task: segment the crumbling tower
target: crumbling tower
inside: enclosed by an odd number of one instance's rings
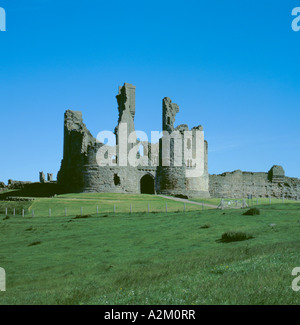
[[[57,176],[58,184],[65,188],[66,190],[74,192],[81,192],[85,190],[87,186],[86,183],[85,166],[89,163],[89,152],[96,146],[96,139],[94,139],[92,135],[83,122],[82,113],[78,111],[66,110],[64,118],[64,148],[63,159],[61,164],[61,168]],[[93,158],[91,164],[96,164],[96,160]]]
[[[135,94],[136,86],[126,83],[118,89],[117,99],[119,116],[117,126],[114,133],[117,137],[116,146],[107,146],[94,138],[83,122],[82,113],[69,110],[65,112],[64,121],[64,149],[63,158],[57,180],[58,184],[67,192],[100,192],[123,193],[146,193],[143,188],[151,189],[151,193],[158,193],[170,195],[203,196],[209,196],[208,187],[207,156],[207,143],[205,157],[206,165],[204,174],[196,178],[189,177],[186,171],[194,167],[190,162],[185,161],[184,150],[185,141],[184,132],[189,130],[188,125],[180,125],[174,129],[175,118],[179,110],[179,106],[166,97],[163,100],[162,128],[165,133],[160,142],[159,148],[148,143],[128,143],[128,138],[135,130],[134,120],[135,116]],[[138,149],[138,145],[143,145],[146,149],[144,153],[148,158],[151,151],[151,158],[159,156],[159,163],[155,158],[155,164],[134,166],[129,163],[127,155],[134,147]],[[202,128],[192,128],[192,133]],[[134,142],[136,139],[134,134],[130,141]],[[152,157],[152,148],[157,155]],[[167,143],[162,151],[163,142]],[[191,146],[195,143],[191,137]]]
[[[136,87],[130,84],[126,83],[124,83],[124,85],[119,87],[119,92],[117,96],[115,97],[117,98],[119,115],[118,121],[118,125],[115,130],[116,137],[117,136],[118,136],[119,127],[120,123],[127,123],[127,128],[128,136],[131,132],[135,131],[134,123],[135,113],[135,95]]]
[[[157,169],[156,188],[158,193],[169,195],[186,195],[185,187],[185,163],[183,157],[183,132],[188,127],[182,125],[175,129],[174,128],[175,119],[176,115],[179,111],[179,106],[172,102],[170,98],[166,97],[163,100],[162,128],[164,132],[162,139],[160,140],[159,161],[159,165]],[[182,150],[179,149],[181,145]]]
[[[176,115],[179,111],[179,106],[173,102],[167,97],[163,99],[163,115],[162,117],[164,134],[160,142],[160,163],[157,169],[156,186],[158,193],[169,195],[195,197],[209,197],[209,192],[208,183],[209,179],[208,174],[208,167],[207,155],[208,143],[204,140],[203,127],[199,126],[189,129],[188,125],[184,124],[178,126],[174,128],[175,119]],[[190,149],[191,157],[185,157],[186,149]],[[196,141],[198,131],[202,136]],[[200,157],[200,162],[195,158]]]

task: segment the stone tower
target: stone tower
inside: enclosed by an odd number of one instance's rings
[[[162,194],[171,195],[186,195],[185,174],[185,163],[182,155],[183,151],[180,152],[180,145],[183,150],[183,140],[182,135],[187,126],[182,125],[175,129],[174,128],[175,119],[176,115],[179,111],[179,105],[172,103],[171,98],[165,97],[162,102],[162,128],[164,132],[162,139],[160,140],[159,161],[159,165],[157,169],[156,184],[157,192]]]
[[[39,175],[40,173],[39,180],[40,178],[40,183],[45,183],[46,181],[45,175],[44,172],[40,172]]]
[[[157,169],[156,180],[156,184],[157,192],[162,194],[179,196],[200,197],[209,197],[209,183],[207,153],[208,145],[203,136],[199,141],[201,145],[199,150],[199,144],[196,148],[196,139],[198,131],[203,133],[203,127],[199,126],[189,130],[188,125],[184,124],[174,127],[176,114],[179,113],[179,106],[172,102],[170,98],[166,97],[163,100],[162,125],[164,135],[160,141],[159,160],[159,165]],[[196,166],[195,160],[197,151],[201,152],[201,173],[195,173],[200,166]],[[192,160],[185,157],[186,149],[191,150]]]
[[[64,121],[64,149],[61,167],[57,177],[57,183],[67,192],[99,192],[122,193],[146,193],[150,194],[157,193],[172,195],[202,196],[209,196],[208,187],[207,156],[204,174],[197,178],[187,177],[187,170],[195,167],[188,165],[183,154],[185,142],[183,133],[190,130],[186,124],[174,128],[175,118],[179,110],[179,106],[171,101],[169,97],[164,98],[162,104],[162,128],[165,133],[159,145],[147,143],[128,143],[127,137],[135,131],[134,119],[135,115],[135,95],[136,87],[128,83],[118,88],[117,100],[119,116],[117,126],[114,131],[116,137],[116,147],[107,147],[94,138],[83,122],[82,113],[69,110],[65,112]],[[148,164],[135,166],[129,164],[123,164],[124,160],[123,149],[125,144],[125,153],[131,152],[132,147],[140,144],[144,146],[144,155],[156,161],[152,166]],[[99,152],[104,153],[105,164],[98,163]],[[165,141],[168,145],[166,150],[161,150]],[[124,130],[127,135],[118,137]],[[193,128],[191,133],[195,132],[197,128]],[[207,155],[207,144],[205,155]]]
[[[118,136],[119,127],[120,123],[127,123],[127,128],[128,136],[131,132],[135,131],[134,123],[135,113],[135,95],[136,87],[130,84],[126,83],[124,83],[124,85],[119,87],[119,92],[117,96],[116,96],[118,104],[118,109],[119,113],[118,124],[115,130],[116,137],[117,136]]]

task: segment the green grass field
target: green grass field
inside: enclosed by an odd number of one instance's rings
[[[8,202],[0,202],[0,267],[5,268],[7,276],[7,292],[0,292],[0,304],[165,304],[169,305],[196,304],[300,304],[300,292],[295,292],[290,288],[294,277],[290,274],[295,267],[300,267],[300,223],[300,205],[296,203],[281,203],[260,205],[261,215],[244,217],[242,209],[228,210],[202,210],[200,206],[187,205],[187,211],[183,213],[183,204],[148,195],[86,194],[70,194],[48,199],[38,199],[32,203],[9,202],[9,219],[2,214]],[[230,230],[250,232],[255,238],[245,241],[226,243],[219,241],[223,233]],[[14,207],[19,212],[23,207],[28,211],[24,218],[10,215]],[[148,203],[155,209],[161,212],[147,213]],[[84,218],[79,218],[81,206],[85,215],[90,214]],[[131,203],[134,207],[132,214],[128,213]],[[168,204],[168,213],[164,212],[166,200]],[[68,216],[64,215],[64,208],[68,208]],[[49,207],[53,216],[48,217]],[[95,209],[98,204],[99,210],[98,216]],[[36,217],[30,217],[33,209]],[[112,209],[116,203],[116,214]]]
[[[133,195],[125,194],[119,195],[117,194],[91,193],[85,194],[70,194],[60,195],[53,198],[38,198],[32,203],[25,205],[25,215],[32,216],[32,212],[34,212],[34,217],[49,217],[49,215],[54,216],[63,216],[67,213],[68,216],[84,214],[97,214],[97,206],[99,213],[118,213],[143,212],[148,212],[148,205],[150,212],[167,212],[165,211],[171,212],[184,211],[184,203],[174,201],[151,195]],[[5,213],[6,207],[8,210],[8,214],[13,216],[13,209],[16,209],[16,214],[22,215],[21,202],[0,201],[0,215]],[[192,204],[186,204],[185,211],[192,211],[199,210],[199,206]],[[204,209],[208,209],[206,206]]]
[[[245,199],[245,201],[250,207],[253,206],[260,205],[277,204],[283,204],[281,203],[290,204],[300,204],[300,201],[286,200],[287,199],[281,200],[283,199],[270,198],[272,199],[266,198],[254,198],[251,200]],[[189,199],[192,201],[216,205],[218,205],[222,202],[220,198],[204,198],[206,199],[200,198],[192,198],[194,199]],[[242,198],[236,199],[238,198],[229,198],[225,200],[243,200]]]

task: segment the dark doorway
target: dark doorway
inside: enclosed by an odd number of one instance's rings
[[[120,186],[121,185],[120,178],[117,174],[114,174],[114,182],[115,186]]]
[[[141,194],[155,194],[154,182],[154,178],[148,174],[141,178],[140,184],[141,190]]]

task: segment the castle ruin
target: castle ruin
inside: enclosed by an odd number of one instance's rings
[[[136,108],[135,101],[135,95],[136,87],[126,82],[119,90],[117,98],[119,116],[117,125],[114,131],[117,140],[114,149],[107,153],[107,160],[114,164],[107,166],[100,166],[97,162],[97,151],[105,145],[94,138],[83,122],[82,113],[69,110],[65,112],[64,123],[64,152],[60,170],[57,177],[58,183],[66,192],[96,192],[162,194],[166,195],[192,197],[246,198],[249,194],[255,197],[271,197],[292,199],[296,200],[300,199],[300,179],[287,177],[282,167],[275,165],[267,172],[244,172],[238,170],[217,175],[208,175],[208,142],[204,140],[203,162],[204,168],[203,173],[197,177],[188,177],[187,171],[194,168],[193,161],[185,158],[181,151],[177,152],[174,144],[175,139],[171,139],[169,146],[170,165],[163,165],[162,144],[165,139],[165,135],[155,144],[135,139],[137,143],[143,147],[143,153],[149,163],[135,166],[128,165],[124,166],[118,164],[122,159],[119,148],[124,140],[127,146],[127,153],[134,148],[135,143],[128,143],[119,134],[122,125],[126,125],[126,133],[130,134],[135,131],[134,121]],[[182,146],[186,145],[195,148],[195,131],[203,131],[203,126],[198,126],[191,129],[185,124],[174,127],[176,115],[179,111],[179,106],[172,102],[170,98],[165,97],[162,102],[162,130],[172,135],[174,131],[182,135],[189,130],[193,136],[186,144],[183,136]],[[179,167],[175,162],[176,158],[183,162]]]
[[[115,133],[117,141],[114,150],[107,152],[107,159],[111,161],[112,165],[102,166],[97,163],[97,152],[105,145],[94,138],[83,122],[82,113],[69,110],[65,112],[64,123],[64,149],[63,158],[57,180],[59,185],[67,191],[76,192],[96,192],[161,194],[177,196],[198,197],[209,197],[209,183],[207,153],[208,147],[207,143],[203,138],[203,172],[197,177],[189,177],[187,171],[196,168],[192,160],[186,160],[181,151],[175,152],[175,140],[171,138],[169,149],[170,165],[163,165],[162,146],[166,136],[164,135],[158,144],[141,141],[137,143],[143,147],[143,154],[147,157],[148,165],[142,164],[135,166],[119,164],[121,157],[120,149],[123,138],[118,136],[122,125],[126,125],[128,135],[135,131],[134,119],[135,115],[135,86],[125,83],[119,90],[117,97],[119,116]],[[170,98],[165,97],[163,101],[162,130],[170,134],[174,131],[183,136],[184,131],[190,131],[192,135],[189,145],[194,154],[195,146],[196,131],[203,131],[202,126],[194,127],[191,131],[186,124],[174,127],[176,115],[179,111],[179,106],[172,102]],[[126,138],[127,153],[137,144],[128,143]],[[175,162],[177,158],[182,162],[179,167]],[[181,145],[184,146],[184,136]],[[176,157],[179,153],[181,157]]]
[[[188,173],[197,169],[197,161],[186,156],[185,148],[189,149],[193,157],[198,149],[196,145],[196,136],[198,131],[203,132],[202,125],[194,127],[190,130],[188,126],[184,124],[174,127],[176,116],[179,112],[179,106],[166,97],[162,100],[162,135],[158,143],[139,140],[135,133],[135,127],[134,122],[136,109],[135,96],[136,87],[126,82],[119,90],[116,97],[119,111],[117,126],[114,131],[116,138],[116,145],[109,147],[105,159],[110,164],[100,165],[97,156],[100,149],[106,149],[106,145],[98,139],[94,138],[83,122],[82,113],[77,111],[67,110],[64,116],[64,151],[60,170],[57,176],[57,182],[53,180],[53,174],[47,172],[47,181],[44,172],[39,172],[39,184],[9,180],[7,185],[0,181],[0,192],[16,189],[33,189],[38,193],[36,185],[50,186],[51,193],[97,192],[143,194],[160,194],[184,197],[202,197],[231,198],[264,197],[296,200],[300,200],[300,179],[287,177],[282,166],[275,165],[267,172],[247,172],[239,170],[213,175],[208,175],[208,142],[203,138],[200,142],[203,146],[201,165],[203,169],[201,174],[192,176]],[[135,165],[127,164],[127,156],[133,153],[138,159],[139,163]],[[122,137],[122,131],[128,135],[135,134],[129,142],[127,137]],[[126,144],[126,165],[121,150]],[[165,164],[165,157],[163,153],[167,147],[168,164]],[[142,152],[134,149],[142,147]],[[185,136],[190,133],[190,138]]]

